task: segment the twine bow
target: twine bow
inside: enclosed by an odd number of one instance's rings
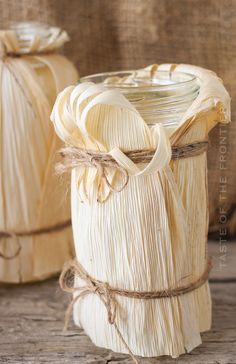
[[[66,263],[59,279],[60,287],[67,292],[76,294],[70,303],[66,311],[64,330],[67,329],[73,306],[81,298],[89,294],[96,294],[100,299],[104,305],[107,311],[107,316],[109,324],[113,325],[118,335],[134,362],[134,363],[138,364],[138,362],[124,338],[116,323],[116,313],[117,303],[115,299],[116,294],[121,296],[139,299],[158,299],[176,297],[190,292],[202,286],[207,281],[212,265],[211,259],[209,259],[205,269],[201,276],[197,280],[186,285],[171,289],[161,291],[145,292],[133,291],[111,287],[107,282],[103,282],[94,278],[89,275],[78,261],[73,260]],[[74,280],[75,276],[81,279],[87,284],[80,287],[74,287]]]
[[[62,230],[71,226],[71,219],[67,219],[69,220],[52,225],[34,229],[23,231],[14,231],[0,230],[0,243],[2,239],[6,239],[15,238],[17,242],[17,248],[16,252],[12,255],[11,256],[7,256],[4,254],[0,252],[0,257],[5,258],[3,259],[9,260],[14,258],[18,256],[21,250],[21,247],[18,238],[23,238],[37,236],[45,234],[57,232]]]
[[[111,191],[114,192],[120,192],[124,189],[128,182],[129,177],[127,172],[126,169],[121,166],[115,161],[115,163],[112,161],[105,158],[101,161],[97,160],[98,159],[94,156],[90,156],[90,161],[91,165],[95,167],[97,170],[102,179],[104,179],[106,184]],[[124,181],[120,188],[118,187],[114,187],[109,181],[106,172],[106,167],[115,167],[117,171],[121,172],[121,173],[124,177]]]
[[[116,311],[117,303],[111,288],[107,282],[102,282],[91,277],[84,269],[80,263],[73,261],[69,261],[71,262],[66,263],[60,277],[59,282],[62,289],[67,292],[72,293],[79,293],[72,300],[69,305],[66,311],[65,316],[65,320],[64,331],[67,329],[73,306],[79,299],[89,294],[96,294],[100,299],[104,305],[107,311],[107,316],[109,324],[113,325],[120,339],[127,350],[130,356],[133,360],[135,364],[138,364],[138,361],[132,352],[125,340],[122,334],[115,321],[116,317]],[[85,286],[78,287],[74,287],[73,284],[74,278],[75,276],[80,278],[86,282]]]
[[[129,177],[127,170],[123,167],[110,156],[106,153],[102,152],[96,153],[96,152],[78,148],[68,146],[60,150],[60,154],[63,159],[63,162],[57,164],[56,169],[57,173],[61,174],[80,166],[87,167],[95,167],[102,180],[103,179],[108,187],[112,192],[121,192],[125,188],[128,183]],[[112,185],[107,176],[106,169],[107,167],[114,168],[120,172],[124,179],[122,185],[119,187]]]
[[[106,152],[89,150],[71,146],[66,146],[59,151],[62,158],[62,161],[56,165],[56,170],[59,175],[78,167],[92,167],[96,168],[102,180],[103,179],[111,192],[120,192],[127,186],[129,179],[129,174],[126,168],[120,164],[118,162],[113,156]],[[197,142],[180,146],[172,146],[171,159],[174,160],[197,156],[207,151],[208,141],[200,141],[202,142]],[[119,151],[120,153],[136,165],[143,163],[150,163],[154,156],[156,150],[146,149],[142,150]],[[123,182],[120,187],[114,186],[108,179],[106,171],[106,168],[112,168],[121,173],[123,177]]]
[[[14,253],[11,255],[7,255],[1,252],[0,253],[0,257],[6,260],[11,260],[18,256],[20,254],[21,248],[17,235],[13,233],[2,231],[0,231],[0,241],[1,239],[10,238],[15,238],[17,243],[17,247],[15,253]]]

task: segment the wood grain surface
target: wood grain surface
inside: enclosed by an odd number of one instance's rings
[[[59,290],[57,279],[53,279],[42,283],[29,284],[18,286],[0,286],[0,363],[14,364],[18,363],[37,364],[41,363],[60,364],[105,364],[132,363],[128,356],[119,354],[94,346],[82,330],[76,328],[71,321],[67,334],[62,332],[64,314],[69,298]],[[213,300],[213,323],[211,331],[203,334],[203,344],[192,352],[177,359],[171,359],[167,357],[148,359],[140,358],[140,364],[174,364],[236,364],[236,317],[235,313],[236,303],[236,273],[234,268],[235,251],[234,244],[228,243],[228,252],[226,256],[225,265],[219,275],[219,265],[222,258],[219,254],[219,247],[215,242],[210,248],[210,254],[215,257],[215,267],[211,275],[211,288]],[[229,256],[234,256],[232,261]]]

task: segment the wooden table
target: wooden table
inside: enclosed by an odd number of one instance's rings
[[[0,363],[24,363],[77,364],[106,364],[131,363],[131,359],[126,355],[117,354],[104,349],[95,347],[87,336],[80,330],[75,327],[72,322],[67,333],[62,332],[65,309],[69,298],[61,292],[56,278],[42,283],[28,284],[17,286],[0,286]],[[236,243],[227,243],[227,250],[226,255],[220,252],[220,247],[217,242],[210,245],[210,254],[214,256],[214,269],[211,275],[211,288],[213,300],[213,325],[211,331],[202,335],[203,339],[203,344],[191,353],[174,360],[167,357],[155,359],[140,359],[140,364],[149,364],[153,363],[170,364],[176,363],[181,364],[187,363],[192,364],[236,364],[236,277],[234,265],[236,254]]]

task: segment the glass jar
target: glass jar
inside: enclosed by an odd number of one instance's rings
[[[16,35],[19,47],[19,53],[22,54],[26,54],[30,52],[33,45],[35,41],[40,39],[40,42],[43,44],[47,42],[50,37],[51,33],[51,27],[48,25],[43,23],[37,22],[32,22],[34,21],[30,22],[20,22],[12,23],[10,27],[10,29],[14,31]]]
[[[177,127],[184,114],[198,95],[200,86],[198,79],[193,75],[187,73],[171,71],[164,71],[139,70],[135,71],[128,71],[105,73],[92,75],[81,78],[80,82],[93,82],[97,84],[102,84],[108,88],[118,88],[135,107],[149,126],[153,126],[157,123],[161,123],[166,127]]]
[[[80,82],[93,82],[104,87],[93,88],[88,84],[78,88],[77,92],[69,91],[63,100],[64,108],[58,103],[58,120],[73,137],[79,127],[78,145],[84,144],[83,148],[114,156],[115,161],[127,171],[130,179],[120,194],[111,192],[104,197],[101,203],[95,199],[86,203],[86,196],[94,196],[100,187],[98,178],[84,170],[79,174],[75,169],[72,181],[72,202],[75,244],[79,262],[91,275],[113,287],[144,292],[171,289],[184,285],[193,287],[191,283],[200,281],[208,264],[206,251],[208,224],[207,159],[205,148],[200,154],[186,154],[184,158],[167,161],[165,166],[158,164],[150,171],[150,166],[154,158],[146,162],[134,160],[131,156],[134,151],[147,151],[155,149],[155,155],[164,160],[162,151],[169,151],[169,142],[163,132],[156,143],[154,126],[164,125],[167,134],[175,137],[170,140],[171,146],[191,146],[206,142],[209,130],[220,120],[227,121],[227,111],[223,111],[230,100],[219,78],[211,72],[195,66],[185,65],[178,65],[175,71],[168,71],[168,67],[173,69],[172,65],[160,65],[161,70],[151,69],[100,74],[83,77]],[[184,295],[158,300],[130,300],[126,297],[118,297],[117,326],[122,329],[132,354],[148,357],[171,355],[174,359],[186,351],[190,351],[201,343],[200,333],[209,330],[211,323],[211,301],[207,280],[202,287],[196,286],[195,290]],[[88,315],[88,312],[99,312],[98,301],[88,298],[74,305],[74,318],[76,325],[80,324],[96,345],[120,352],[128,352],[106,322],[107,316]],[[129,106],[112,92],[103,92],[114,87],[118,89],[135,107],[149,126],[150,131],[136,113],[131,113]],[[107,166],[111,183],[115,180],[113,172]],[[171,135],[171,128],[180,126],[177,133]],[[81,202],[80,191],[85,195],[84,203]],[[163,136],[163,150],[158,144]],[[76,283],[76,289],[80,286],[80,282]],[[130,166],[135,167],[129,173]],[[86,121],[88,128],[83,128]],[[69,136],[65,133],[65,141]]]

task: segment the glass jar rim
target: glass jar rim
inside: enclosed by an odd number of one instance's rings
[[[11,30],[15,31],[16,35],[20,37],[20,36],[29,35],[29,31],[31,35],[47,35],[50,28],[51,27],[47,24],[42,22],[36,21],[26,21],[18,22],[14,21],[10,23],[10,30]]]
[[[80,78],[80,82],[93,82],[96,84],[102,84],[108,88],[115,88],[119,89],[123,92],[138,92],[147,91],[145,92],[175,90],[183,88],[191,88],[196,86],[197,78],[195,75],[187,73],[176,71],[169,71],[159,70],[152,72],[149,70],[142,69],[140,70],[130,70],[107,72],[88,75]],[[132,77],[129,82],[118,82],[126,77],[127,78]],[[113,82],[109,82],[109,78],[114,78]],[[168,83],[165,81],[173,81]],[[164,82],[160,82],[161,79]]]
[[[81,78],[79,82],[92,82],[103,85],[107,89],[118,89],[131,103],[137,110],[149,126],[155,125],[160,122],[167,127],[176,127],[183,114],[195,99],[199,92],[200,84],[199,79],[195,75],[174,70],[172,71],[140,69],[138,70],[120,71],[100,73],[86,76]]]

